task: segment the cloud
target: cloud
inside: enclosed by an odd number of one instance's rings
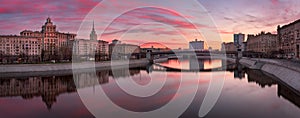
[[[279,0],[270,0],[273,5],[275,5],[279,4]]]
[[[157,22],[163,24],[172,26],[176,28],[195,29],[196,29],[196,26],[204,26],[200,24],[193,24],[187,21],[184,16],[182,16],[178,13],[177,12],[159,8],[152,8],[146,7],[148,8],[142,8],[136,9],[132,11],[125,13],[121,16],[116,19],[115,20],[113,25],[137,25],[142,24],[148,22]]]
[[[194,34],[190,32],[196,32],[196,29],[201,28],[209,28],[211,27],[198,23],[192,23],[188,21],[182,16],[178,13],[173,11],[160,8],[150,7],[151,8],[148,7],[144,8],[140,8],[127,12],[116,18],[114,20],[107,28],[101,28],[105,30],[103,34],[102,33],[101,38],[106,39],[108,35],[110,37],[108,38],[116,37],[120,37],[123,33],[130,34],[146,34],[154,36],[172,36],[177,35],[177,36]]]
[[[217,31],[222,34],[234,34],[236,32],[222,30]]]
[[[123,33],[127,32],[129,30],[127,29],[123,30],[119,30],[110,32],[106,32],[102,33],[103,36],[112,35]]]
[[[20,31],[25,29],[40,30],[47,17],[50,16],[53,20],[53,22],[57,25],[59,29],[69,32],[75,32],[78,28],[81,21],[85,16],[98,2],[93,0],[62,0],[64,1],[42,0],[39,1],[35,0],[28,0],[24,1],[20,0],[2,0],[0,6],[0,17],[2,22],[0,22],[0,30],[1,34],[19,34]],[[7,29],[7,24],[10,24],[10,28]]]

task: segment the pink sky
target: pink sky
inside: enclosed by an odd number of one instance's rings
[[[183,48],[188,46],[181,41],[185,38],[189,41],[197,38],[204,41],[203,36],[194,33],[194,26],[201,29],[213,29],[213,27],[202,22],[199,14],[206,14],[198,12],[199,8],[180,2],[160,3],[175,8],[171,11],[159,9],[147,8],[129,12],[122,16],[118,17],[114,23],[101,35],[103,29],[107,28],[102,24],[115,12],[126,7],[133,6],[147,6],[146,0],[135,0],[129,3],[123,1],[109,0],[111,3],[110,5],[104,4],[102,6],[99,0],[66,0],[62,1],[56,0],[29,0],[25,1],[19,0],[2,0],[0,6],[0,35],[15,34],[19,34],[19,32],[26,29],[35,30],[41,30],[41,27],[44,23],[46,18],[50,16],[57,27],[59,31],[75,33],[80,29],[85,28],[87,35],[79,35],[79,38],[88,38],[89,32],[91,28],[91,21],[95,19],[96,30],[98,34],[103,40],[110,41],[120,34],[124,41],[131,43],[143,43],[142,40],[161,42],[168,45],[173,48]],[[276,33],[277,25],[282,25],[287,24],[300,18],[299,10],[300,0],[198,0],[211,16],[218,30],[213,31],[220,33],[222,40],[226,42],[232,41],[233,33],[255,34],[263,31]],[[82,27],[82,22],[88,14],[99,2],[102,10],[86,23],[87,26]],[[198,21],[191,24],[184,18]],[[212,47],[219,48],[218,43],[214,44],[210,43]],[[178,33],[189,35],[184,37]],[[146,24],[139,24],[144,21]],[[209,41],[214,39],[205,39]],[[162,6],[155,6],[160,8]]]

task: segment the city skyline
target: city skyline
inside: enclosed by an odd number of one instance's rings
[[[287,24],[298,19],[298,13],[296,6],[299,1],[293,0],[270,0],[260,1],[256,0],[251,2],[242,0],[235,0],[223,1],[213,2],[206,0],[198,0],[205,7],[214,20],[220,34],[224,42],[230,42],[233,38],[232,34],[241,32],[245,34],[256,34],[262,31],[275,33],[277,25]],[[5,3],[1,5],[0,14],[1,19],[0,34],[18,34],[19,31],[27,29],[34,29],[32,30],[40,29],[40,26],[46,17],[50,16],[53,20],[59,26],[58,31],[62,31],[76,33],[80,26],[80,25],[86,14],[96,6],[100,1],[95,0],[83,1],[77,0],[79,1],[50,2],[49,1],[29,2],[24,3],[21,1],[2,1]],[[154,27],[144,28],[140,28],[139,31],[131,30],[129,34],[133,34],[128,39],[136,34],[136,32],[143,32],[153,39],[158,42],[162,39],[167,40],[163,42],[178,48],[186,46],[189,44],[183,45],[177,42],[183,38],[180,36],[171,36],[177,33],[174,29],[166,27],[156,26]],[[185,22],[175,22],[169,19],[176,19],[176,12],[170,13],[158,10],[153,10],[161,14],[152,15],[153,9],[142,9],[140,12],[149,13],[148,18],[152,21],[169,25],[178,24],[178,29],[185,29],[192,28]],[[193,9],[188,6],[184,10],[190,12],[180,13],[185,15],[184,17],[191,19],[195,17],[195,13],[192,13]],[[99,35],[102,33],[98,31],[104,28],[96,20],[95,24],[95,28]],[[132,23],[128,20],[133,17],[121,17],[121,22]],[[123,32],[122,30],[114,29],[110,29],[110,34]],[[191,41],[197,38],[202,40],[202,36],[192,36],[187,40]],[[111,6],[125,6],[117,3],[119,2],[114,2]],[[202,28],[210,28],[207,26],[203,25],[195,23]],[[109,42],[115,38],[106,38],[105,40]],[[130,42],[137,43],[137,39],[131,39]],[[84,36],[80,36],[77,38],[87,38],[88,35]],[[173,6],[179,6],[179,3],[174,3]],[[21,9],[23,10],[13,9],[17,7],[23,8]],[[157,19],[162,16],[166,17],[162,19]],[[70,4],[67,7],[62,4]],[[105,20],[105,15],[101,17]],[[28,4],[26,5],[19,6],[22,4]],[[37,7],[29,7],[33,5]],[[143,4],[139,3],[132,3],[135,4]],[[215,48],[218,46],[211,46]],[[158,39],[152,37],[158,37]],[[171,37],[168,39],[165,37]],[[138,12],[132,12],[135,13],[140,13]],[[115,10],[111,8],[110,9]]]

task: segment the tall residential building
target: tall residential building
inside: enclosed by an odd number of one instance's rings
[[[204,41],[198,41],[196,38],[195,41],[193,41],[189,42],[189,49],[192,50],[204,50]]]
[[[282,26],[278,26],[277,30],[278,38],[278,43],[281,51],[282,50],[285,54],[286,55],[291,56],[295,58],[300,58],[300,19],[298,20],[293,22],[289,24]]]
[[[277,42],[277,35],[275,34],[268,33],[262,32],[256,35],[248,35],[247,42],[247,51],[258,52],[259,52],[267,54],[271,54],[271,52],[273,52],[278,51]]]
[[[85,60],[96,59],[96,61],[105,60],[109,59],[108,58],[108,48],[109,50],[108,42],[101,40],[97,40],[97,36],[96,32],[94,28],[94,24],[93,22],[92,30],[90,34],[90,39],[75,39],[73,42],[73,54],[80,58]]]
[[[236,46],[237,50],[245,51],[245,44],[244,46],[245,38],[245,34],[240,33],[238,34],[234,34],[234,45]]]

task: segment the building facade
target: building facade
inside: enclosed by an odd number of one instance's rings
[[[195,41],[193,41],[189,42],[189,49],[192,50],[200,50],[200,51],[204,50],[204,41],[198,41],[196,38]]]
[[[47,61],[52,60],[60,60],[68,58],[66,56],[70,57],[71,53],[71,50],[69,46],[72,42],[76,36],[76,34],[58,32],[56,29],[56,25],[54,25],[50,18],[47,18],[46,22],[45,23],[42,27],[42,31],[37,31],[25,30],[20,32],[20,35],[0,35],[0,50],[1,54],[0,61],[3,63],[10,63],[18,61],[27,62]]]
[[[300,20],[298,20],[296,21],[291,23],[283,26],[278,26],[277,30],[279,45],[281,51],[283,51],[285,56],[288,56],[294,58],[300,58]]]
[[[85,39],[75,39],[73,42],[73,55],[85,60],[94,58],[95,53],[96,51],[97,41]]]
[[[74,57],[75,55],[78,59],[85,60],[94,60],[98,61],[103,60],[107,60],[108,58],[108,51],[109,47],[108,46],[108,42],[101,40],[97,40],[97,34],[94,28],[94,22],[93,25],[92,30],[90,34],[90,39],[75,39],[73,42],[73,51]]]
[[[41,37],[25,36],[9,35],[5,36],[4,35],[0,36],[0,62],[5,63],[10,63],[13,61],[22,61],[22,60],[26,62],[30,60],[38,61],[41,53],[41,49],[42,39]]]
[[[242,44],[245,40],[245,34],[240,33],[238,34],[234,34],[234,41],[235,45],[242,45]]]
[[[76,35],[77,34],[66,33],[62,33],[57,31],[56,29],[56,25],[54,25],[50,18],[47,18],[46,22],[45,23],[42,27],[42,29],[41,33],[43,38],[42,42],[43,60],[57,60],[61,59],[64,54],[61,53],[63,49],[64,50],[70,49],[69,47],[69,43],[71,43],[71,41],[75,39]]]
[[[234,34],[234,45],[235,45],[237,50],[244,51],[245,51],[245,44],[244,46],[245,38],[245,34],[240,33],[238,34]]]
[[[277,36],[278,35],[269,33],[262,32],[256,35],[248,35],[247,42],[247,51],[254,52],[258,52],[268,54],[272,54],[270,53],[278,51],[278,45]]]
[[[114,39],[110,45],[109,43],[109,54],[111,59],[128,59],[139,58],[133,55],[134,54],[139,54],[141,51],[140,46],[131,44],[127,44],[123,43],[120,41],[115,39],[115,41]]]
[[[97,43],[96,52],[95,57],[96,55],[96,60],[108,60],[109,58],[109,43],[105,41],[101,40],[98,40]]]
[[[233,42],[225,43],[225,41],[222,45],[222,49],[220,50],[228,52],[233,52],[237,51],[236,47]]]

